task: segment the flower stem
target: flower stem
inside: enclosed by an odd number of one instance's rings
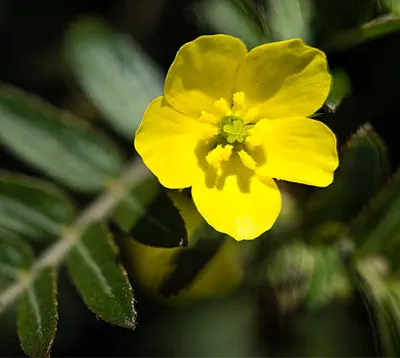
[[[39,257],[30,270],[26,272],[23,276],[0,293],[0,314],[9,306],[13,304],[17,298],[21,295],[38,276],[42,270],[48,267],[57,267],[63,262],[71,248],[79,242],[81,236],[87,227],[94,223],[108,218],[112,213],[114,208],[125,195],[133,186],[142,181],[149,175],[149,172],[141,160],[135,160],[127,165],[123,173],[119,179],[110,185],[106,191],[102,194],[87,207],[75,221],[71,226],[66,229],[63,235]]]

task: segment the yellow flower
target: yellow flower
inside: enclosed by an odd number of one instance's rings
[[[245,46],[239,39],[226,35],[202,36],[182,46],[170,68],[165,81],[164,96],[154,99],[147,108],[135,138],[135,147],[145,163],[165,187],[173,189],[192,187],[192,194],[195,205],[207,222],[217,230],[239,240],[256,238],[272,226],[279,214],[281,207],[281,196],[274,179],[278,179],[322,187],[328,186],[333,181],[333,173],[338,165],[335,135],[323,123],[309,118],[324,102],[329,92],[331,80],[327,67],[326,55],[317,49],[307,46],[299,39],[272,43],[259,46],[248,52]]]

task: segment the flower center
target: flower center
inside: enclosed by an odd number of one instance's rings
[[[220,126],[219,137],[223,139],[227,142],[231,144],[235,143],[235,142],[239,143],[243,143],[247,136],[247,131],[246,126],[241,118],[233,115],[229,115],[222,118],[220,122]]]
[[[257,165],[249,150],[250,148],[258,145],[254,139],[252,128],[258,116],[258,111],[253,108],[248,109],[245,105],[245,94],[242,92],[238,92],[233,95],[233,106],[229,106],[226,100],[222,98],[214,103],[215,112],[213,114],[202,111],[199,120],[206,123],[212,124],[215,131],[213,136],[217,139],[214,147],[210,150],[206,156],[206,161],[221,173],[223,163],[228,162],[232,156],[237,156],[245,167],[251,170],[255,170]]]

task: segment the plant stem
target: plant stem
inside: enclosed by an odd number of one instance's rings
[[[0,314],[20,296],[38,276],[42,270],[48,267],[57,267],[63,262],[71,248],[79,241],[81,236],[87,228],[92,224],[103,220],[109,217],[115,207],[128,191],[136,184],[144,180],[149,174],[149,172],[141,160],[135,160],[127,165],[123,173],[119,179],[111,184],[106,191],[102,194],[86,208],[71,226],[67,228],[62,236],[42,254],[32,267],[16,282],[12,284],[0,293]]]

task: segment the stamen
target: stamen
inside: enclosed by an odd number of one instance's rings
[[[238,151],[238,154],[244,166],[251,170],[255,170],[256,166],[256,162],[254,160],[245,150],[242,149]]]
[[[237,92],[233,94],[233,109],[236,114],[244,110],[245,102],[245,93],[243,92]]]
[[[228,144],[229,145],[222,146],[220,143],[219,145],[208,153],[206,157],[207,162],[212,166],[217,169],[221,168],[221,163],[225,161],[225,162],[229,160],[232,154],[233,146]]]
[[[259,114],[259,112],[257,108],[253,107],[254,108],[250,108],[243,117],[243,120],[245,124],[251,123],[254,122]]]
[[[204,111],[201,111],[201,116],[200,114],[199,121],[200,121],[204,123],[215,124],[217,123],[217,118],[213,115]]]
[[[205,127],[203,133],[203,139],[207,140],[218,135],[218,128],[215,126],[210,126],[212,125]]]
[[[214,102],[214,106],[219,113],[223,116],[228,116],[232,114],[232,112],[227,102],[224,98],[222,98]]]

